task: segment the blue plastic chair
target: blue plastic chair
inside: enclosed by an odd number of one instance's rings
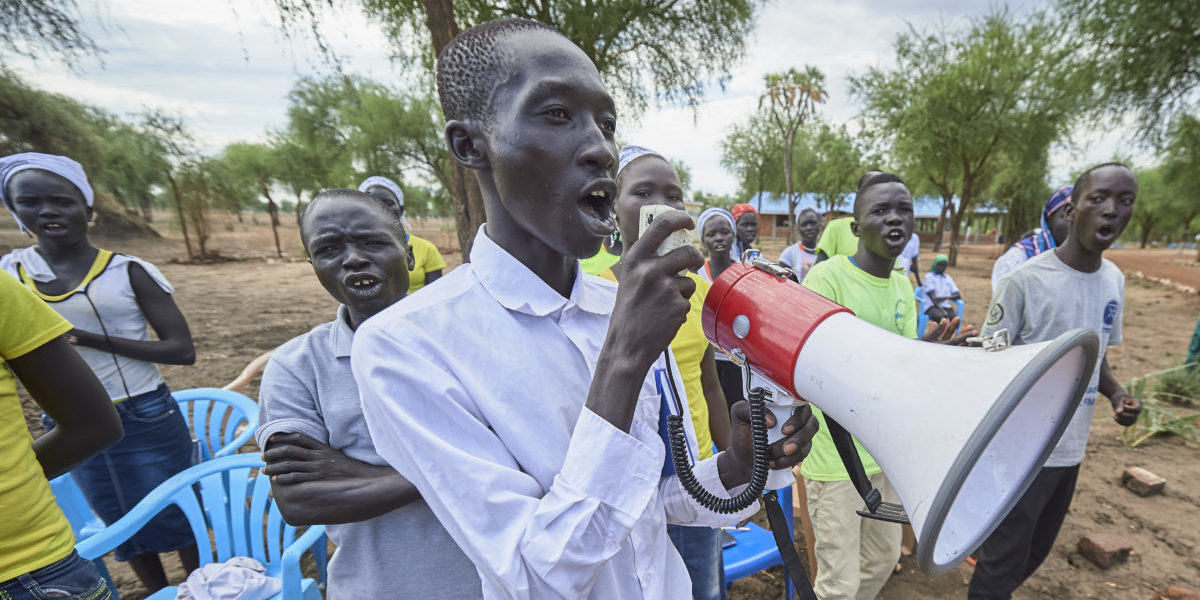
[[[735,544],[724,549],[723,554],[725,580],[728,587],[734,581],[783,563],[774,539],[772,532],[754,523],[747,523],[746,531],[728,530],[735,540]],[[792,513],[792,491],[790,487],[778,490],[779,502],[783,508],[788,527],[789,538],[794,539],[794,521]],[[785,600],[794,598],[794,584],[785,572]]]
[[[198,464],[168,479],[136,505],[121,519],[76,545],[76,550],[86,559],[93,560],[112,550],[135,533],[169,504],[177,505],[188,520],[195,536],[201,565],[228,560],[235,556],[249,556],[265,564],[268,575],[282,579],[283,590],[271,600],[321,600],[321,594],[315,581],[302,576],[299,563],[302,553],[325,540],[324,526],[310,526],[297,538],[296,528],[285,523],[270,494],[269,478],[260,471],[263,463],[257,455],[241,454],[216,459]],[[152,593],[149,600],[167,600],[175,597],[177,588],[169,587]]]
[[[68,520],[77,541],[83,539],[104,528],[104,523],[93,511],[78,485],[69,473],[53,479],[49,483],[57,503]],[[112,593],[113,600],[119,600],[116,587],[102,558],[98,557],[93,560],[97,569],[106,581]]]
[[[918,328],[917,326],[918,337],[924,335],[928,324],[929,318],[919,306],[917,311],[918,313]],[[955,301],[957,308],[957,315],[960,320],[960,322],[956,332],[960,331],[962,324],[961,320],[963,315],[965,304],[963,300],[959,299]],[[924,296],[923,286],[918,286],[914,291],[914,297],[918,303],[922,303]]]
[[[200,460],[205,461],[234,454],[251,439],[258,424],[258,404],[250,398],[237,392],[213,388],[194,388],[174,392],[172,394],[200,447]]]

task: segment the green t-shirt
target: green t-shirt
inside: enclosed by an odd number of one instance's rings
[[[802,285],[852,310],[860,318],[893,333],[916,339],[917,314],[912,285],[906,275],[893,270],[887,279],[872,276],[854,265],[848,256],[840,255],[814,265],[803,281]],[[817,481],[841,481],[849,478],[834,445],[820,410],[814,406],[813,411],[822,426],[813,440],[810,455],[803,461],[801,472],[805,478]],[[855,443],[867,475],[877,474],[882,470],[856,439]]]
[[[830,221],[821,234],[816,248],[818,252],[822,251],[830,258],[841,255],[850,256],[856,253],[858,249],[858,238],[853,232],[851,228],[853,217],[846,217]]]
[[[605,270],[609,269],[619,261],[620,257],[609,252],[602,245],[598,252],[593,256],[580,261],[581,268],[586,274],[598,275]]]

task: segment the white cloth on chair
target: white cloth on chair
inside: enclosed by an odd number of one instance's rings
[[[189,575],[185,583],[181,584],[177,590],[176,600],[266,600],[281,592],[282,584],[280,579],[265,575],[266,568],[258,561],[253,558],[238,556],[222,563],[211,563],[198,568]]]

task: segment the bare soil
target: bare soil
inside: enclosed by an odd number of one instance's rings
[[[1132,451],[1121,444],[1118,427],[1100,407],[1072,509],[1053,552],[1045,564],[1015,596],[1020,600],[1039,598],[1083,599],[1088,598],[1145,599],[1172,581],[1200,589],[1200,561],[1196,548],[1200,534],[1195,518],[1200,508],[1200,463],[1196,448],[1175,439],[1155,439]],[[245,223],[218,216],[208,247],[235,261],[199,265],[177,262],[185,256],[181,237],[163,215],[155,226],[166,236],[160,240],[97,240],[103,247],[139,256],[157,264],[177,288],[176,300],[190,323],[198,352],[196,366],[161,368],[171,388],[221,386],[233,379],[250,359],[332,317],[337,306],[318,285],[303,257],[294,219],[284,214],[280,234],[285,256],[277,259],[265,215],[248,216]],[[1126,294],[1125,343],[1110,350],[1109,359],[1119,378],[1124,380],[1181,362],[1198,314],[1197,297],[1163,285],[1129,277]],[[964,597],[971,567],[964,565],[939,578],[921,574],[911,559],[904,558],[902,572],[890,580],[880,597],[885,600]],[[994,246],[964,247],[958,266],[949,270],[964,292],[967,321],[980,324],[988,306],[990,265],[1000,250]],[[1123,532],[1135,546],[1129,562],[1108,571],[1101,571],[1074,550],[1080,535],[1100,530]],[[1136,269],[1162,277],[1197,285],[1199,271],[1189,265],[1177,265],[1174,251],[1114,250],[1111,257],[1125,269]],[[1119,486],[1120,474],[1126,465],[1140,465],[1168,479],[1166,495],[1141,499]],[[782,578],[777,568],[733,583],[731,596],[734,600],[782,597]],[[460,263],[452,226],[434,220],[414,222],[416,232],[441,247],[450,269]],[[135,600],[146,595],[124,564],[109,563],[122,597]],[[33,243],[16,232],[8,215],[0,211],[0,252]],[[40,433],[35,406],[26,406],[31,428]],[[166,557],[174,581],[184,577],[173,557]],[[774,258],[784,243],[768,239],[764,248]]]

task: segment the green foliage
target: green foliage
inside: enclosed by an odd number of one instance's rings
[[[781,156],[784,143],[779,131],[772,126],[763,113],[759,112],[751,115],[747,121],[733,126],[726,134],[721,143],[722,152],[721,165],[738,177],[740,185],[738,196],[748,198],[769,189],[774,190],[773,177],[776,173],[782,174]]]
[[[855,191],[854,186],[864,170],[862,153],[843,126],[836,128],[822,123],[816,135],[812,149],[812,172],[806,179],[806,188],[814,193],[823,211],[828,211],[845,194]]]
[[[1175,114],[1195,107],[1200,83],[1200,3],[1193,0],[1058,0],[1065,36],[1080,47],[1089,62],[1089,78],[1095,86],[1092,108],[1109,110],[1117,119],[1131,111],[1138,115],[1139,133],[1148,142],[1159,142],[1168,132]]]
[[[779,132],[783,147],[782,158],[784,178],[784,193],[788,203],[788,243],[795,242],[795,211],[799,196],[796,184],[805,181],[811,172],[811,167],[797,179],[794,173],[797,143],[799,130],[814,114],[818,104],[825,102],[828,94],[824,86],[824,75],[815,67],[808,65],[802,70],[791,68],[783,72],[764,75],[765,90],[759,101],[759,110],[764,113],[768,122]],[[805,148],[811,148],[809,144],[800,144]],[[801,160],[800,165],[809,164]]]
[[[700,190],[693,195],[693,201],[701,205],[700,211],[713,207],[719,207],[729,209],[740,201],[734,196],[714,194]]]
[[[951,262],[955,262],[963,215],[969,213],[1006,164],[1002,157],[1040,157],[1022,168],[1042,165],[1051,144],[1065,135],[1087,93],[1087,84],[1076,62],[1076,49],[1044,15],[1035,14],[1019,24],[1003,10],[979,19],[963,30],[922,33],[913,29],[899,36],[895,44],[897,56],[895,67],[876,67],[850,80],[852,94],[864,101],[866,125],[874,138],[889,144],[894,161],[908,180],[923,180],[939,192],[951,212]],[[957,195],[958,205],[949,201]]]
[[[761,0],[596,0],[585,2],[574,0],[458,0],[439,3],[410,0],[274,0],[286,31],[305,26],[323,48],[327,48],[315,26],[326,7],[359,5],[372,20],[382,24],[400,63],[432,65],[433,47],[428,42],[447,31],[452,34],[480,23],[504,17],[526,17],[554,26],[592,58],[609,88],[633,114],[642,111],[651,103],[696,105],[703,99],[705,88],[713,82],[724,85],[733,66],[743,57]],[[453,8],[448,15],[427,13],[430,4],[443,4]]]
[[[4,0],[0,5],[0,52],[7,52],[33,58],[47,52],[65,59],[87,54],[97,54],[99,50],[91,38],[80,27],[75,0]]]

